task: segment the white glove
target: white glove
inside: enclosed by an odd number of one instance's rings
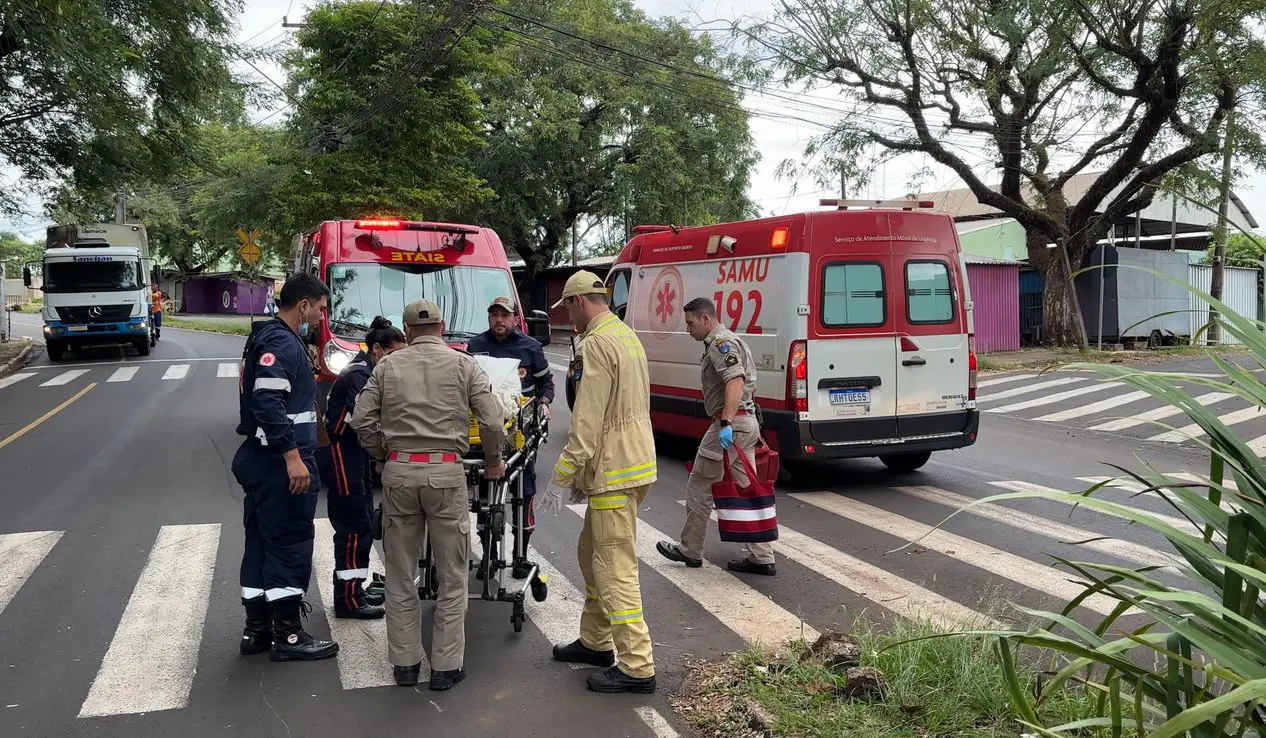
[[[563,505],[563,498],[565,493],[570,494],[571,490],[559,486],[551,481],[543,493],[543,499],[540,501],[539,506],[543,513],[552,512],[556,518],[560,515]]]

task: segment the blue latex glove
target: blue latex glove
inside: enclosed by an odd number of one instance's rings
[[[725,426],[720,429],[719,436],[720,443],[723,449],[729,449],[733,446],[734,440],[733,428],[730,426]]]

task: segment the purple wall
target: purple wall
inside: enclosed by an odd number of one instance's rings
[[[273,279],[263,279],[254,285],[244,280],[240,281],[225,277],[193,277],[184,281],[184,299],[182,312],[194,314],[239,314],[262,313],[274,288]]]
[[[1019,265],[973,264],[968,263],[967,272],[974,308],[974,323],[975,333],[973,350],[979,353],[1020,350]]]

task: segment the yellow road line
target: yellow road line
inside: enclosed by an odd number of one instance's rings
[[[0,450],[24,435],[67,407],[96,386],[96,383],[92,383],[58,406],[11,435],[0,442]]]

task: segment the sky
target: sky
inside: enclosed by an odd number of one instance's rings
[[[763,116],[787,114],[787,97],[802,101],[794,111],[795,116],[829,123],[833,116],[829,109],[845,107],[847,103],[831,103],[828,91],[789,90],[774,96],[749,94],[742,104],[755,114],[750,123],[752,136],[761,157],[751,178],[749,195],[765,215],[815,210],[821,197],[839,197],[839,185],[824,189],[807,175],[797,180],[779,178],[774,171],[784,159],[802,159],[806,144],[824,129],[804,122]],[[872,199],[900,198],[911,192],[913,182],[919,192],[935,192],[963,187],[957,175],[918,154],[893,161],[876,171],[869,185],[848,193],[851,198]],[[652,16],[674,16],[694,27],[718,28],[733,19],[771,17],[777,0],[634,0],[634,4]],[[238,40],[255,45],[287,44],[295,30],[282,27],[283,17],[294,23],[301,22],[307,8],[317,5],[316,0],[246,0],[237,36]],[[1266,228],[1266,172],[1254,171],[1236,184],[1236,191],[1260,223]],[[31,238],[42,236],[45,224],[38,200],[29,203],[31,215],[9,223],[0,218],[0,230],[16,230]],[[998,180],[988,163],[975,154],[967,157],[981,177],[991,184]],[[252,110],[252,118],[277,120],[284,99],[275,107]],[[235,64],[241,74],[265,86],[272,84],[244,63]],[[277,66],[263,65],[259,69],[278,83],[284,83],[284,74]],[[916,180],[915,175],[926,168],[930,173]],[[810,112],[804,112],[804,104],[810,105]]]

